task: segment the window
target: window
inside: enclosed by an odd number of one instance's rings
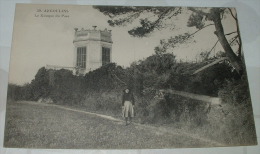
[[[86,68],[86,47],[78,47],[77,50],[77,62],[76,66],[82,68]]]
[[[110,48],[108,48],[102,47],[102,65],[106,65],[106,64],[110,63]]]

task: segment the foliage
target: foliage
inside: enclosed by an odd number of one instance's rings
[[[205,25],[204,21],[203,23],[203,18],[204,18],[202,14],[200,13],[193,12],[190,16],[188,20],[187,25],[189,27],[193,27],[193,26],[197,28],[198,29],[202,29]]]
[[[180,44],[190,43],[192,37],[198,32],[206,27],[214,25],[216,30],[216,31],[211,33],[217,35],[218,41],[222,46],[227,56],[230,60],[233,66],[240,75],[243,73],[243,68],[241,62],[241,42],[237,19],[232,9],[226,8],[194,8],[172,7],[135,7],[131,6],[127,7],[122,7],[118,6],[114,7],[94,6],[95,9],[97,9],[105,15],[107,15],[112,19],[107,22],[112,26],[124,26],[131,23],[135,20],[139,20],[140,26],[132,29],[128,31],[130,35],[138,37],[145,37],[156,30],[158,30],[171,27],[171,29],[174,29],[176,25],[175,21],[173,17],[178,17],[184,12],[190,17],[187,21],[187,27],[194,27],[199,30],[197,30],[192,33],[188,32],[181,34],[173,36],[166,40],[165,39],[161,40],[160,45],[154,48],[156,52],[165,52],[169,49],[174,48]],[[228,15],[236,21],[237,25],[236,31],[228,34],[224,34],[224,28],[220,20],[224,20]],[[231,47],[234,46],[234,40],[239,47],[237,52]],[[234,33],[238,34],[229,40],[225,37]]]
[[[122,6],[114,6],[110,7],[104,6],[95,6],[93,7],[111,18],[111,20],[108,20],[109,25],[112,26],[120,26],[125,25],[131,23],[136,19],[137,19],[143,14],[141,13],[152,14],[153,18],[149,20],[146,18],[141,18],[140,21],[141,26],[133,28],[133,29],[128,31],[129,34],[135,36],[141,37],[145,36],[156,29],[160,29],[165,27],[164,20],[166,20],[171,18],[181,13],[181,8],[177,7],[150,7],[144,6],[146,7],[140,6],[138,7],[134,6],[128,6],[130,7]]]
[[[121,66],[117,66],[115,63],[112,63],[105,65],[98,69],[90,72],[86,74],[84,78],[84,82],[85,90],[95,91],[97,92],[108,91],[112,89],[120,88],[120,87],[124,86],[125,83],[127,79],[124,71],[122,67]],[[124,81],[120,81],[116,79],[121,79]]]
[[[47,70],[44,68],[39,69],[31,83],[17,88],[20,94],[15,96],[21,99],[32,100],[38,100],[41,98],[51,98],[55,103],[70,104],[81,104],[86,95],[90,95],[94,93],[102,93],[116,90],[119,94],[127,86],[132,89],[135,94],[138,98],[149,96],[148,98],[153,97],[149,95],[154,93],[160,89],[172,89],[194,93],[215,96],[217,96],[218,92],[223,86],[225,80],[235,78],[234,72],[231,72],[230,66],[225,63],[217,64],[195,75],[191,76],[194,70],[204,64],[198,63],[187,63],[177,62],[173,54],[165,53],[158,53],[134,63],[133,62],[129,68],[124,69],[114,63],[107,64],[96,70],[90,72],[83,76],[74,76],[71,71],[62,69],[60,70]],[[9,89],[12,89],[11,84]]]
[[[198,130],[198,134],[207,134],[212,137],[221,141],[234,143],[241,142],[245,143],[251,140],[245,137],[248,136],[253,137],[254,127],[254,123],[252,119],[252,112],[247,81],[244,77],[242,79],[238,77],[236,72],[232,72],[232,68],[225,62],[214,65],[197,74],[192,75],[193,71],[208,63],[205,61],[200,63],[176,62],[174,54],[164,53],[157,53],[137,62],[132,63],[130,67],[125,69],[113,63],[105,65],[95,70],[88,73],[84,76],[74,76],[71,71],[62,69],[60,70],[47,70],[44,68],[39,69],[31,83],[21,86],[13,85],[9,85],[8,92],[8,99],[21,100],[46,100],[51,99],[53,103],[76,106],[84,108],[89,111],[100,112],[103,114],[112,115],[116,117],[121,117],[121,103],[122,91],[126,86],[133,90],[136,103],[136,121],[142,123],[165,124],[174,125],[174,127],[186,129],[189,131]],[[223,102],[222,107],[218,108],[209,106],[209,104],[180,96],[166,93],[163,98],[156,98],[157,92],[161,89],[171,89],[212,96],[220,96]],[[223,134],[222,139],[218,137],[220,132],[211,131],[219,129]],[[253,131],[246,132],[250,129]],[[233,129],[232,133],[228,132]],[[221,140],[225,137],[225,141]]]
[[[244,145],[255,144],[256,138],[254,121],[252,111],[252,106],[248,104],[250,102],[241,101],[241,104],[237,105],[233,105],[228,103],[218,106],[212,107],[210,113],[208,114],[208,118],[209,124],[201,128],[205,130],[203,134],[209,134],[209,137],[227,144],[237,145],[242,144]]]
[[[124,88],[129,87],[134,93],[136,101],[136,113],[140,123],[165,123],[177,124],[182,127],[190,126],[192,128],[207,128],[209,134],[218,129],[222,131],[228,142],[238,134],[243,137],[252,135],[252,131],[246,134],[247,129],[253,129],[252,113],[247,80],[239,76],[237,72],[232,72],[232,67],[226,62],[216,64],[196,74],[192,75],[194,71],[209,63],[215,59],[210,59],[208,55],[210,51],[206,51],[201,54],[203,61],[198,63],[184,62],[177,62],[175,55],[171,54],[166,51],[170,48],[174,48],[181,44],[188,43],[196,33],[208,26],[219,24],[217,36],[222,35],[221,26],[221,21],[214,19],[226,13],[223,8],[209,9],[208,13],[203,10],[189,8],[186,11],[191,13],[190,17],[187,22],[187,26],[199,29],[193,33],[186,33],[170,37],[169,39],[160,41],[160,45],[155,48],[155,53],[147,58],[133,63],[127,68],[123,68],[113,63],[108,64],[88,73],[84,76],[75,76],[71,71],[63,69],[59,70],[48,70],[44,68],[40,68],[31,83],[22,86],[12,85],[10,84],[8,90],[8,98],[16,100],[32,100],[36,101],[42,98],[50,99],[56,104],[77,105],[84,107],[88,110],[117,116],[121,116],[121,95]],[[136,27],[129,31],[129,34],[138,37],[144,37],[155,30],[158,29],[166,28],[167,22],[172,21],[172,17],[181,14],[184,9],[177,7],[111,7],[95,6],[102,12],[112,18],[108,21],[111,26],[118,26],[127,24],[132,22],[140,17],[140,26]],[[160,89],[173,89],[193,93],[212,96],[220,96],[226,109],[226,112],[223,108],[210,110],[211,106],[206,103],[170,94],[165,94],[163,98],[154,98]],[[153,14],[153,18],[141,18],[142,13]],[[230,56],[230,51],[225,50],[225,54],[219,55],[219,57]],[[233,41],[240,38],[237,30],[238,37],[232,39],[228,46],[230,47]],[[236,128],[241,128],[244,134],[240,134]],[[227,127],[218,126],[223,124]],[[231,58],[231,64],[234,66]],[[235,130],[231,133],[228,131]],[[238,116],[240,120],[236,120]],[[224,113],[220,115],[217,113]]]
[[[9,84],[8,86],[7,99],[20,100],[22,99],[22,87],[14,84]]]
[[[122,95],[121,97],[122,91],[116,90],[112,90],[114,91],[108,91],[100,93],[93,92],[89,93],[88,93],[84,96],[84,100],[82,102],[82,106],[86,108],[87,110],[91,111],[102,112],[102,114],[109,115],[117,116],[121,116],[121,103]]]
[[[48,81],[49,83],[48,79],[47,70],[43,67],[41,68],[40,68],[35,76],[35,79],[32,80],[31,83],[24,84],[23,86],[13,85],[15,84],[9,84],[8,89],[8,97],[9,99],[20,100],[37,100],[42,97],[46,97],[49,96],[51,87],[49,86]]]
[[[229,79],[233,79],[236,78],[237,73],[236,72],[232,72],[232,69],[228,64],[224,63],[219,63],[221,64],[214,65],[211,67],[206,70],[208,71],[203,71],[199,73],[193,77],[191,77],[191,83],[187,85],[186,91],[189,91],[195,93],[201,94],[214,96],[218,96],[218,91],[223,88],[224,84],[225,84],[225,80]]]
[[[43,98],[48,96],[51,90],[51,87],[49,85],[49,80],[48,71],[43,67],[41,68],[40,68],[35,76],[35,79],[31,81],[31,90],[33,91],[31,100],[38,100],[38,99],[43,97]]]
[[[79,103],[83,98],[82,94],[84,93],[82,84],[83,78],[84,77],[78,76],[74,76],[71,71],[63,69],[55,71],[53,70],[49,70],[49,74],[47,74],[50,78],[53,74],[53,78],[51,82],[51,79],[50,82],[49,86],[51,87],[51,91],[48,97],[49,97],[55,102],[53,103],[67,104],[71,104],[69,105],[75,104],[79,104]]]
[[[155,52],[161,52],[165,53],[170,49],[172,49],[179,46],[180,44],[191,43],[191,39],[193,36],[188,33],[183,33],[185,34],[176,35],[178,36],[170,37],[170,38],[166,40],[164,39],[160,40],[160,44],[154,48]]]
[[[220,89],[218,95],[220,96],[224,103],[232,104],[233,105],[246,104],[251,102],[250,98],[250,94],[248,84],[248,82],[245,76],[242,76],[244,77],[240,80],[226,80],[225,79],[223,88]]]

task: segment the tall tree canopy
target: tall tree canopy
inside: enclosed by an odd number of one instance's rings
[[[189,15],[186,26],[191,27],[196,27],[197,30],[191,33],[186,33],[168,38],[167,40],[161,40],[159,45],[155,49],[156,53],[162,52],[166,52],[167,49],[176,47],[178,44],[182,44],[186,42],[192,38],[196,33],[209,26],[215,26],[215,31],[214,33],[218,39],[209,52],[211,52],[213,48],[215,48],[217,43],[220,43],[224,50],[226,55],[229,59],[232,65],[239,74],[243,73],[243,69],[241,59],[241,42],[240,35],[238,27],[238,23],[236,15],[235,10],[230,8],[196,8],[174,7],[152,7],[120,6],[113,6],[109,7],[105,6],[94,6],[95,9],[97,9],[105,15],[109,16],[111,18],[108,22],[110,26],[124,26],[132,23],[137,20],[139,20],[139,26],[133,28],[128,31],[129,34],[136,37],[146,37],[155,30],[159,30],[171,26],[174,31],[176,21],[174,17],[177,17],[183,13]],[[222,21],[226,16],[229,16],[235,20],[237,25],[237,29],[233,32],[226,34],[224,33],[224,29]],[[236,49],[231,47],[235,44],[238,48]],[[227,36],[232,36],[231,38],[227,38]]]

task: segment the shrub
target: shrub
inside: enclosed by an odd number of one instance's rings
[[[98,93],[94,92],[90,93],[87,94],[82,102],[82,105],[88,110],[92,111],[96,111],[103,112],[103,114],[115,115],[116,116],[121,116],[121,112],[122,92],[116,91],[106,91],[108,92]]]
[[[255,136],[255,130],[252,107],[249,90],[248,83],[248,82],[245,76],[243,76],[241,80],[234,80],[226,81],[226,86],[225,84],[224,88],[219,91],[219,96],[221,97],[223,105],[218,109],[222,116],[219,118],[211,117],[211,121],[215,121],[220,124],[221,122],[222,126],[221,129],[219,130],[223,132],[223,136],[226,140],[226,142],[227,142],[235,144],[241,143],[239,144],[248,144],[256,141]],[[214,126],[217,127],[219,126]]]

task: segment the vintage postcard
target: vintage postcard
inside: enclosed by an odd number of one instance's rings
[[[4,143],[5,147],[19,148],[78,149],[151,149],[174,148],[207,147],[240,146],[257,144],[256,134],[246,70],[244,60],[242,45],[236,8],[228,8],[170,7],[146,6],[95,6],[73,5],[21,4],[17,4],[15,14],[8,89]]]

